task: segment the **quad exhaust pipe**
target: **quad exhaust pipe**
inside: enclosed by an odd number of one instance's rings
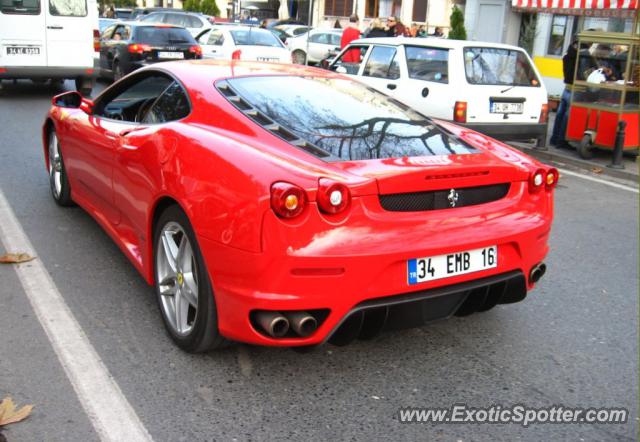
[[[289,320],[284,316],[278,312],[266,311],[258,311],[255,317],[256,321],[265,332],[270,336],[274,338],[279,338],[283,337],[288,333],[290,326]]]
[[[307,337],[314,333],[318,327],[318,323],[315,317],[304,311],[295,311],[284,314],[272,311],[257,311],[254,317],[256,323],[267,335],[273,338],[280,338],[285,337],[291,329],[298,337]]]
[[[542,263],[538,263],[540,264],[537,264],[531,269],[529,277],[529,281],[532,283],[537,283],[542,277],[545,274],[546,270],[546,264]]]
[[[291,327],[294,331],[297,334],[301,337],[306,337],[311,335],[317,328],[317,322],[315,318],[308,313],[302,311],[300,312],[292,312],[287,314]]]

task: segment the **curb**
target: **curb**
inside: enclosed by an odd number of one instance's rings
[[[554,163],[560,165],[570,165],[588,171],[592,171],[593,167],[603,170],[599,175],[611,176],[611,177],[635,182],[637,183],[639,179],[639,175],[635,173],[624,170],[610,168],[598,163],[594,163],[580,159],[565,156],[554,153],[549,150],[544,150],[513,143],[512,146],[537,159],[542,161]],[[637,167],[637,163],[633,162],[633,167]]]

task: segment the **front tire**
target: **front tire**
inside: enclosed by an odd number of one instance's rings
[[[55,131],[52,127],[49,133],[48,149],[49,157],[49,176],[50,188],[53,199],[58,205],[66,207],[73,205],[70,187],[60,148],[60,144]]]
[[[583,159],[593,159],[593,149],[591,139],[591,135],[585,134],[582,138],[577,149],[579,156]]]
[[[177,346],[188,352],[195,353],[208,351],[222,346],[226,340],[219,334],[215,300],[209,276],[194,233],[186,214],[177,206],[170,206],[160,215],[154,230],[154,271],[156,295],[165,326],[170,336]]]

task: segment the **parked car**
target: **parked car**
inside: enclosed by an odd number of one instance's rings
[[[202,48],[203,57],[212,59],[265,61],[268,62],[291,63],[291,54],[281,41],[269,30],[242,25],[227,25],[223,26],[217,26],[203,32],[195,38]]]
[[[146,65],[169,60],[184,59],[197,59],[202,58],[202,50],[193,37],[186,29],[170,25],[161,25],[147,24],[143,22],[119,22],[107,28],[102,34],[100,52],[100,64],[101,76],[108,77],[118,80],[127,74]]]
[[[185,351],[196,352],[217,348],[225,339],[272,346],[311,346],[327,341],[341,346],[356,338],[371,338],[382,330],[417,326],[433,320],[485,311],[499,304],[522,301],[544,273],[553,213],[553,194],[559,173],[517,150],[453,124],[436,122],[359,82],[318,68],[249,62],[194,61],[148,66],[109,87],[91,102],[72,91],[56,97],[43,125],[44,155],[53,199],[61,206],[78,204],[99,222],[155,290],[163,321],[173,341]]]
[[[501,140],[526,140],[537,139],[538,145],[545,145],[547,129],[547,93],[538,71],[525,51],[518,47],[500,44],[442,39],[371,38],[354,41],[344,49],[328,68],[349,75],[401,101],[428,116],[453,121],[469,128]],[[358,52],[357,62],[341,60],[353,50]]]
[[[115,8],[115,18],[121,20],[127,20],[131,19],[132,12],[132,8]]]
[[[185,28],[193,35],[195,36],[202,32],[205,29],[211,27],[214,23],[202,14],[183,11],[163,11],[159,12],[153,12],[137,20],[144,23],[164,23]]]
[[[272,29],[279,30],[283,32],[287,35],[287,39],[293,37],[304,34],[305,33],[312,29],[311,27],[304,25],[290,24],[285,25],[278,25],[273,27]]]
[[[266,28],[270,31],[284,43],[285,42],[289,36],[287,33],[279,29],[273,28]]]
[[[333,29],[327,30],[315,29],[296,37],[287,38],[285,45],[291,51],[293,63],[305,64],[307,57],[310,64],[317,64],[328,57],[333,52],[340,51],[340,46],[343,30],[339,29]]]
[[[44,82],[50,80],[57,82],[66,79],[74,79],[78,90],[86,95],[90,95],[94,82],[94,55],[99,49],[99,39],[98,10],[95,0],[45,0],[34,2],[30,1],[0,2],[0,79],[30,79],[36,82]]]
[[[137,7],[132,10],[131,17],[130,15],[129,20],[138,20],[144,16],[154,12],[166,11],[171,12],[182,12],[183,9],[174,8],[156,7]]]

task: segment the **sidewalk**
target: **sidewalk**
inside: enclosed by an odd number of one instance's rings
[[[604,150],[594,150],[594,157],[589,160],[585,160],[580,157],[575,149],[559,149],[554,146],[549,145],[549,141],[555,118],[555,112],[549,114],[549,128],[547,140],[547,150],[543,150],[534,148],[534,144],[520,143],[513,142],[509,144],[542,161],[554,163],[558,165],[568,165],[596,173],[621,179],[633,181],[637,183],[639,178],[639,169],[640,163],[637,158],[627,155],[623,156],[624,169],[613,169],[605,166],[611,163],[612,157],[612,152]]]

